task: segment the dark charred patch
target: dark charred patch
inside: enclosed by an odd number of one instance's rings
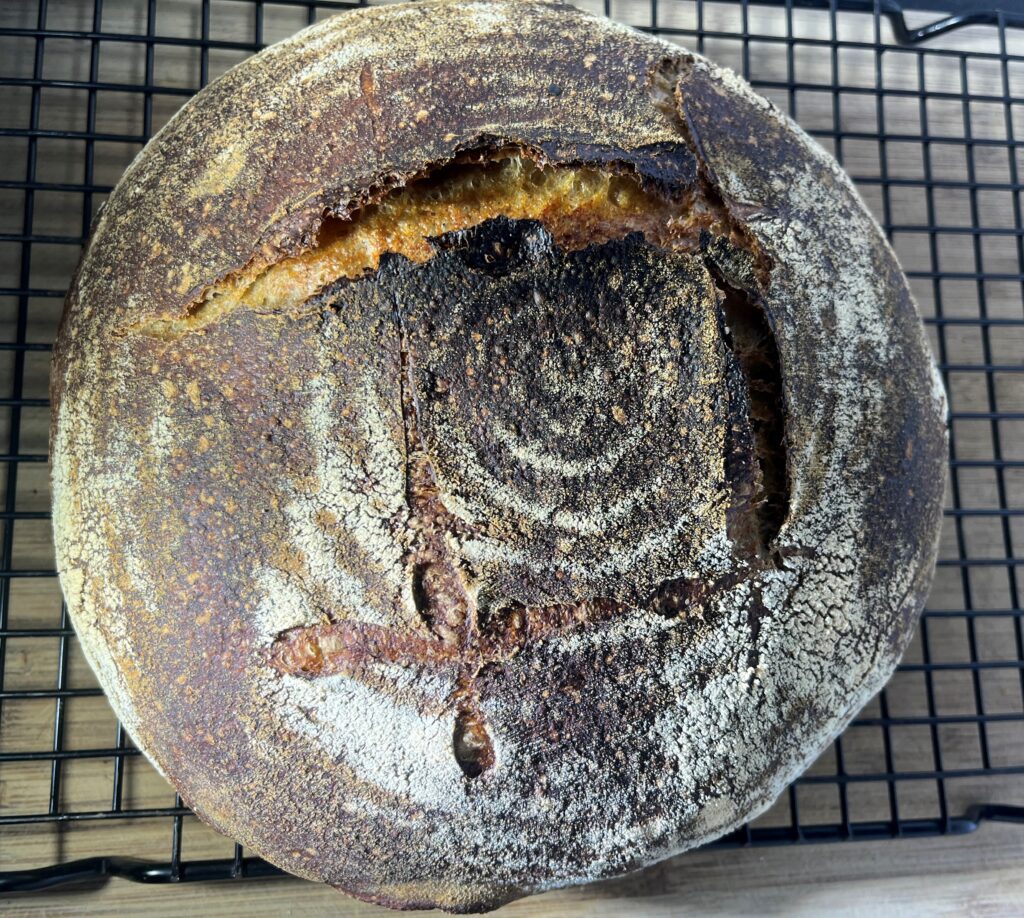
[[[699,248],[705,262],[719,286],[726,285],[737,290],[750,292],[751,297],[755,291],[764,288],[762,272],[763,267],[756,252],[727,236],[714,234],[705,230],[699,235]]]
[[[502,277],[514,270],[538,263],[550,253],[554,244],[550,233],[539,222],[514,220],[501,216],[464,230],[448,233],[430,241],[438,252],[451,252],[469,269],[494,277]]]
[[[354,671],[373,656],[415,667],[447,669],[457,679],[452,751],[465,776],[476,779],[496,762],[490,730],[478,697],[481,674],[486,667],[504,667],[527,647],[645,608],[667,618],[682,618],[764,567],[786,499],[770,499],[785,463],[768,449],[782,421],[764,405],[781,394],[777,353],[766,322],[729,282],[756,283],[755,257],[725,237],[703,232],[700,255],[668,251],[637,233],[578,249],[566,248],[538,221],[499,217],[432,239],[435,257],[419,265],[397,254],[384,256],[375,276],[333,284],[319,300],[326,315],[375,310],[383,316],[381,335],[393,335],[405,452],[405,492],[411,541],[407,563],[410,595],[423,627],[414,630],[416,641],[391,644],[379,634],[338,628],[288,636],[279,646],[278,667],[307,676]],[[692,500],[693,489],[707,488],[718,464],[691,458],[709,454],[704,433],[726,427],[726,478],[734,497],[726,519],[739,556],[737,570],[718,579],[673,578],[648,593],[616,576],[607,582],[579,583],[550,564],[561,550],[562,529],[531,525],[528,545],[538,562],[509,561],[483,575],[468,568],[459,546],[466,535],[521,539],[498,515],[478,527],[447,507],[479,508],[472,478],[459,477],[466,454],[493,480],[528,503],[543,500],[581,515],[633,493],[631,489],[658,476],[666,481],[618,524],[640,534]],[[564,476],[558,463],[597,464],[623,430],[648,430],[643,448],[617,457],[595,491],[594,476]],[[518,443],[543,444],[555,467],[529,465],[492,435],[496,427],[516,433]],[[726,393],[695,381],[724,373]],[[602,533],[589,551],[607,551],[607,535]],[[690,548],[674,546],[671,565]],[[650,389],[652,376],[674,382]],[[708,322],[718,322],[718,336],[708,336]]]
[[[726,438],[726,471],[735,495],[728,514],[729,535],[745,557],[759,557],[772,553],[772,545],[789,513],[789,485],[785,419],[785,405],[779,349],[771,324],[758,294],[760,271],[756,254],[727,238],[701,232],[700,243],[703,258],[719,290],[722,335],[731,352],[744,391],[731,391],[734,417],[743,414],[742,423],[731,423]]]
[[[391,262],[383,263],[377,284],[400,288],[393,296],[408,307],[407,332],[417,354],[415,383],[423,437],[448,492],[488,522],[488,535],[516,547],[517,556],[491,571],[490,601],[509,595],[531,608],[552,608],[581,596],[640,605],[653,583],[678,571],[679,556],[710,535],[711,521],[672,535],[675,546],[656,556],[643,586],[610,573],[595,577],[551,559],[563,557],[567,538],[577,558],[597,561],[613,547],[665,524],[713,485],[719,427],[728,414],[721,393],[698,382],[722,374],[722,352],[713,330],[717,294],[698,256],[666,250],[638,233],[578,249],[564,249],[540,223],[500,217],[434,240],[438,255],[405,275]],[[490,496],[477,483],[482,480],[515,497],[519,506],[558,506],[560,519],[588,519],[603,507],[627,506],[616,519],[615,532],[586,528],[573,535],[551,516],[530,523],[498,505],[488,514]],[[593,468],[592,474],[565,473],[562,468]]]

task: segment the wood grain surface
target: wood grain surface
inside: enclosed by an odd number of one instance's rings
[[[504,918],[614,918],[624,915],[650,918],[747,915],[766,916],[969,915],[984,918],[1019,915],[1024,901],[1024,833],[1014,826],[992,826],[968,840],[951,838],[774,849],[693,852],[621,880],[537,896],[508,905],[496,913]],[[0,900],[0,907],[7,916],[145,915],[150,916],[288,916],[352,918],[382,918],[395,913],[350,899],[335,891],[291,878],[258,881],[184,884],[172,888],[112,882],[102,887],[82,887],[44,894],[29,894]]]
[[[796,46],[792,74],[806,89],[763,89],[842,158],[872,210],[887,225],[925,316],[1022,319],[1019,205],[1009,187],[1024,158],[1013,137],[1024,137],[1024,62],[938,56],[843,47],[834,55],[828,44]],[[795,798],[803,825],[836,824],[845,810],[857,821],[903,819],[936,817],[943,792],[953,816],[978,803],[1024,804],[1024,702],[1019,651],[1018,568],[992,565],[940,567],[929,604],[930,616],[889,689],[809,772],[810,776],[853,775],[848,783],[802,783],[757,823],[788,827]],[[971,836],[848,844],[692,852],[623,880],[540,896],[506,907],[504,915],[931,914],[1013,915],[1024,910],[1024,827],[986,824]],[[205,73],[211,78],[247,55],[246,51],[158,44],[150,64],[154,95],[105,89],[91,93],[70,87],[41,89],[35,123],[31,86],[5,87],[0,127],[93,131],[107,139],[89,141],[39,137],[32,223],[24,225],[26,165],[33,154],[25,137],[0,135],[0,234],[0,285],[4,289],[64,290],[78,254],[77,237],[140,145],[131,139],[164,123]],[[967,322],[928,329],[936,351],[947,365],[958,457],[982,465],[960,468],[946,502],[972,512],[946,520],[942,558],[998,559],[1024,554],[1024,468],[985,466],[998,456],[1024,461],[1024,327]],[[148,887],[123,881],[0,898],[0,914],[384,915],[383,911],[306,882],[286,879]],[[101,854],[122,854],[166,863],[171,853],[170,819],[157,817],[0,827],[0,871],[33,867]],[[0,761],[0,815],[46,814],[54,770],[60,779],[59,813],[80,813],[110,809],[115,758],[99,754],[53,767],[51,760]],[[89,40],[47,39],[41,73],[47,79],[142,85],[148,76],[144,44],[101,40],[95,65]],[[7,639],[3,690],[54,689],[63,646],[66,658],[65,688],[97,686],[72,637],[56,635]],[[727,38],[743,25],[740,6],[705,4],[706,54],[740,70],[745,57],[753,79],[776,83],[787,78],[786,44]],[[50,697],[0,702],[0,754],[52,750],[59,705]],[[116,721],[102,696],[68,698],[60,709],[61,748],[110,751],[118,740]],[[107,0],[100,23],[94,23],[92,4],[50,2],[46,28],[146,33],[147,3]],[[13,578],[7,628],[61,628],[61,603],[55,578]],[[174,793],[143,759],[124,757],[123,808],[173,807]],[[26,570],[53,569],[48,519],[18,519],[13,530],[11,567]],[[253,4],[217,0],[210,6],[209,36],[222,42],[252,42],[256,22]],[[153,30],[161,36],[199,37],[204,29],[199,0],[159,0]],[[15,507],[19,512],[48,510],[46,463],[25,461],[17,466]],[[183,860],[231,857],[233,844],[186,815],[181,832]],[[57,296],[30,296],[23,341],[50,343],[62,305]],[[39,404],[18,410],[17,453],[45,455],[48,408]],[[31,80],[38,68],[34,39],[0,41],[0,74]],[[263,40],[277,41],[306,23],[306,8],[268,3],[263,7]],[[929,44],[975,53],[999,52],[997,31],[979,26]],[[25,353],[23,397],[46,398],[49,353]],[[813,11],[793,11],[793,35],[813,39],[831,38],[829,16]],[[784,11],[749,8],[749,31],[775,37],[788,34]],[[30,28],[38,25],[35,0],[0,5],[0,26]],[[694,3],[660,3],[658,24],[685,30],[697,26]],[[871,41],[873,20],[851,14],[838,17],[837,37],[843,41]],[[19,298],[0,294],[0,342],[17,339]],[[614,3],[613,14],[633,24],[650,25],[649,3]],[[13,391],[18,357],[0,349],[0,395]],[[0,405],[0,445],[9,441],[15,412]],[[1024,54],[1024,34],[1010,33],[1007,52]],[[914,773],[889,791],[888,769]],[[875,720],[884,713],[901,721],[886,732]],[[27,265],[19,234],[35,235]],[[1020,105],[1003,106],[1004,80]],[[954,774],[940,785],[931,775],[938,768]],[[987,664],[979,673],[959,664],[972,659]],[[886,91],[880,102],[869,91],[879,80]],[[935,670],[913,669],[924,662],[953,665]],[[13,467],[0,461],[0,487]],[[879,142],[880,128],[902,139]],[[924,230],[929,221],[945,228],[935,235]],[[985,361],[1006,370],[977,372]],[[965,617],[968,607],[992,614]],[[986,766],[1006,773],[979,775]],[[991,412],[1015,413],[994,421]]]

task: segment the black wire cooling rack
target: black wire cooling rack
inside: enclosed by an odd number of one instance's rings
[[[1024,822],[1024,643],[1020,591],[1024,518],[1024,237],[1020,175],[1024,167],[1024,11],[990,9],[982,2],[810,0],[780,4],[675,0],[606,0],[590,8],[691,47],[743,73],[842,160],[895,245],[921,306],[950,397],[952,432],[946,523],[936,583],[916,641],[891,684],[769,813],[718,843],[738,846],[971,833],[985,818]],[[16,0],[0,7],[0,390],[0,641],[0,891],[21,891],[112,875],[153,882],[266,876],[278,871],[202,827],[132,746],[85,665],[57,588],[50,543],[46,471],[47,375],[50,347],[70,274],[97,207],[140,146],[198,87],[261,47],[352,3],[257,0]]]

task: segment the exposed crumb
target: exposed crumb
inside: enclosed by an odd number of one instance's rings
[[[714,205],[686,200],[674,202],[644,188],[636,174],[585,167],[544,165],[525,153],[506,151],[489,160],[437,169],[344,218],[328,218],[320,229],[313,248],[270,265],[252,265],[206,290],[185,316],[154,319],[128,326],[130,332],[169,339],[200,329],[241,307],[269,313],[294,311],[330,283],[340,278],[354,278],[376,269],[384,252],[398,253],[415,262],[427,261],[434,254],[429,239],[475,225],[496,216],[541,220],[560,244],[570,248],[640,231],[653,241],[678,250],[695,249],[700,229],[719,229],[723,214]]]

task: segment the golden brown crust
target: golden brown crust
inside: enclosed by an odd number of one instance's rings
[[[55,537],[63,588],[85,651],[132,736],[203,818],[285,868],[393,907],[487,908],[528,892],[623,872],[717,836],[765,807],[888,677],[911,633],[932,573],[942,496],[944,403],[905,281],[885,241],[835,162],[740,80],[691,54],[552,3],[430,1],[338,16],[241,65],[190,102],[133,164],[101,215],[70,293],[53,364]],[[467,154],[512,149],[551,161],[632,176],[670,206],[725,214],[690,253],[674,253],[634,236],[580,249],[529,221],[496,221],[440,239],[426,263],[388,255],[373,276],[338,280],[290,311],[231,308],[204,325],[153,335],[153,323],[187,315],[212,286],[314,248],[326,213],[344,217],[409,179]]]
[[[431,238],[470,227],[497,216],[541,221],[563,248],[576,248],[623,237],[637,230],[664,247],[686,244],[693,249],[700,228],[714,224],[713,214],[691,215],[688,195],[672,201],[643,186],[640,177],[630,170],[618,172],[546,162],[540,153],[516,148],[497,150],[484,149],[446,166],[410,178],[408,184],[383,196],[379,202],[357,208],[350,215],[325,219],[311,247],[268,265],[252,265],[207,288],[187,309],[187,314],[130,323],[124,331],[169,338],[199,329],[241,306],[267,312],[296,310],[332,281],[344,277],[353,279],[378,268],[383,253],[399,254],[419,264],[432,257]]]

